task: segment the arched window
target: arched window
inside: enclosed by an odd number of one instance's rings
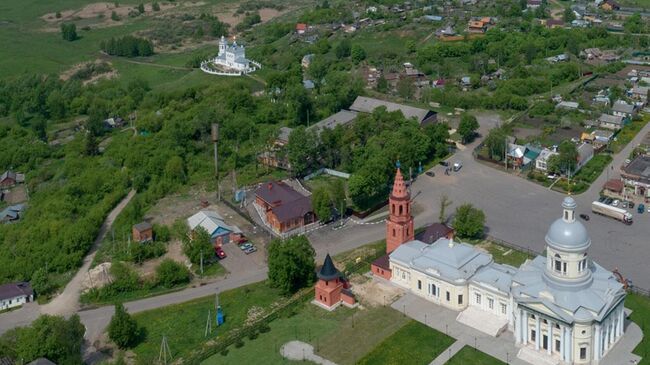
[[[568,211],[565,210],[564,212],[564,216],[565,220],[569,220],[569,215]]]
[[[399,215],[402,215],[403,213],[403,206],[401,205],[399,205]]]
[[[395,214],[395,204],[392,204],[391,206],[392,214]]]
[[[392,230],[393,234],[393,237],[397,236],[396,235],[396,231],[393,227],[393,232]]]

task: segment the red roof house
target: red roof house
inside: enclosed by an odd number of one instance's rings
[[[304,196],[283,182],[278,182],[273,181],[262,185],[256,190],[256,200],[255,202],[263,213],[267,225],[277,233],[283,234],[293,230],[298,229],[312,223],[316,222],[317,218],[312,208],[310,197]]]
[[[307,30],[308,27],[307,24],[303,23],[297,23],[295,28],[297,33],[300,34],[304,34]]]

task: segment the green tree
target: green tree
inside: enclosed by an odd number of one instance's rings
[[[165,166],[165,177],[170,181],[175,182],[179,182],[181,183],[185,181],[186,177],[183,159],[178,156],[172,156],[167,162]]]
[[[108,328],[108,333],[109,337],[120,349],[124,349],[132,347],[137,343],[140,333],[137,323],[125,309],[123,305],[120,303],[115,305],[115,313],[111,319]]]
[[[139,14],[141,14],[145,13],[145,11],[144,4],[140,3],[137,7],[137,10]]]
[[[389,176],[387,173],[386,162],[389,161],[385,156],[377,156],[365,163],[363,167],[351,175],[348,186],[350,197],[355,206],[359,209],[367,209],[378,203],[385,198],[388,191]]]
[[[158,285],[167,288],[171,288],[179,285],[188,283],[190,280],[190,271],[182,264],[168,258],[162,261],[159,266],[156,267],[156,278]]]
[[[65,99],[62,93],[57,90],[55,90],[49,94],[46,101],[46,106],[49,114],[52,119],[60,119],[66,116],[66,106]]]
[[[63,16],[62,15],[60,11],[56,11],[55,16],[58,20],[59,19]]]
[[[366,52],[362,46],[357,44],[356,44],[352,46],[351,51],[351,58],[354,63],[357,64],[366,59]]]
[[[415,91],[415,86],[410,78],[404,77],[406,78],[400,78],[400,79],[397,84],[397,92],[399,96],[406,99],[410,99],[413,98]]]
[[[324,222],[328,221],[331,217],[332,209],[332,204],[329,193],[325,187],[321,187],[314,190],[311,195],[312,207],[318,219]]]
[[[95,136],[93,133],[88,132],[85,134],[84,141],[84,152],[86,156],[94,156],[98,154],[99,152],[99,145]]]
[[[454,218],[453,227],[456,233],[462,238],[471,238],[475,239],[480,238],[483,236],[485,220],[485,215],[483,211],[474,207],[470,204],[463,204],[456,209],[456,213]]]
[[[18,328],[8,333],[3,336],[3,341],[15,352],[16,358],[26,361],[32,361],[40,357],[45,357],[59,364],[82,364],[81,353],[81,347],[85,330],[84,326],[80,322],[79,316],[75,314],[67,320],[59,316],[40,315],[29,327]]]
[[[564,22],[568,24],[575,20],[576,18],[575,14],[571,8],[569,7],[568,7],[564,10],[563,19],[564,17]]]
[[[62,24],[61,25],[61,33],[64,40],[69,41],[73,41],[77,39],[78,37],[76,31],[76,25],[73,23],[64,23]]]
[[[160,7],[158,3],[159,2],[153,2],[152,5],[152,10],[155,11],[160,11]]]
[[[458,132],[462,139],[463,143],[471,142],[479,128],[479,124],[476,117],[468,113],[464,113],[461,117],[460,124],[459,122]]]
[[[111,16],[111,20],[115,21],[119,21],[120,19],[120,18],[116,12],[114,11],[112,11]]]
[[[417,43],[413,40],[410,40],[406,41],[406,48],[409,53],[415,53],[417,50]]]
[[[642,33],[643,31],[643,27],[644,23],[642,18],[640,14],[638,12],[636,13],[626,19],[624,23],[624,28],[627,32],[635,34],[638,33]]]
[[[335,48],[335,54],[338,59],[342,59],[350,56],[351,52],[351,43],[349,39],[344,39],[338,43]]]
[[[576,145],[570,141],[566,140],[559,145],[558,149],[558,153],[550,164],[558,167],[561,172],[575,174],[575,172],[579,155]]]
[[[279,289],[285,294],[293,293],[302,288],[313,284],[315,273],[315,252],[313,248],[306,237],[301,235],[292,237],[284,241],[277,239],[271,242],[268,249],[269,282],[271,286]]]
[[[380,76],[377,81],[377,85],[376,87],[378,92],[385,93],[388,91],[388,82],[382,73]]]
[[[35,271],[32,276],[30,283],[37,295],[48,295],[53,288],[51,281],[49,279],[48,273],[44,267],[41,267]]]
[[[192,233],[192,239],[184,238],[183,251],[192,264],[200,264],[202,258],[206,259],[213,253],[212,240],[209,233],[201,227],[197,227]]]
[[[501,128],[493,128],[488,132],[488,136],[485,138],[484,145],[488,152],[491,159],[499,161],[503,159],[505,155],[505,148],[507,135],[505,131]]]
[[[341,214],[345,213],[345,209],[347,205],[346,202],[346,198],[345,183],[340,179],[336,179],[331,182],[330,188],[330,198],[335,209]]]
[[[319,145],[316,133],[301,126],[294,129],[290,135],[288,143],[286,147],[287,151],[287,155],[292,171],[295,176],[303,176],[309,172],[312,168],[316,166]]]

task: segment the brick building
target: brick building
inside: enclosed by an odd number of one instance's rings
[[[277,233],[282,234],[297,230],[305,226],[316,222],[317,218],[312,208],[310,197],[304,196],[283,182],[278,182],[273,181],[262,185],[256,190],[256,198],[255,203],[263,217],[267,226]]]

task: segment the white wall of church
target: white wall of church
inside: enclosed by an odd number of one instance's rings
[[[512,310],[510,304],[511,303],[510,296],[496,291],[489,290],[473,283],[469,285],[469,305],[475,307],[499,317],[508,318],[510,323],[510,318],[509,314]]]
[[[465,309],[468,305],[468,285],[454,285],[437,278],[392,262],[391,261],[392,277],[392,281],[408,289],[413,293],[434,303],[458,311]]]

